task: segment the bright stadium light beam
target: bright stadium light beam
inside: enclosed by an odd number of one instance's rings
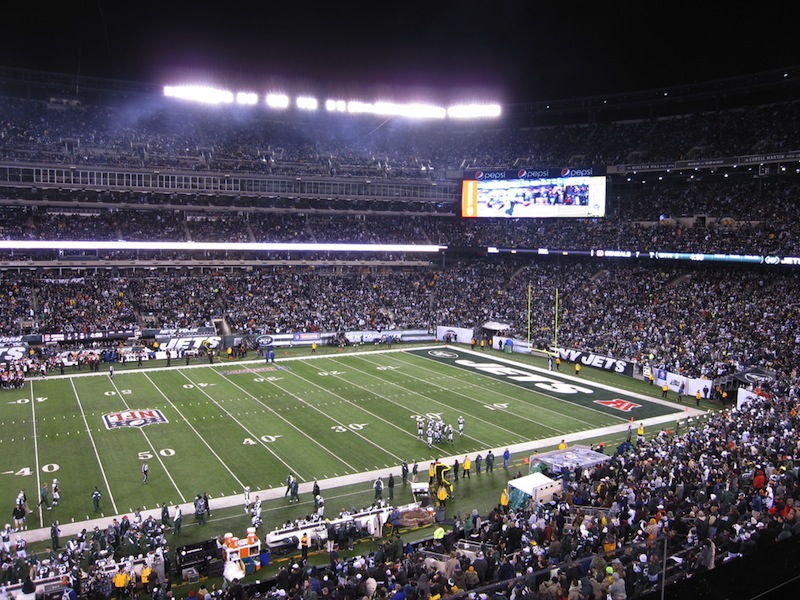
[[[188,86],[164,86],[164,96],[209,104],[229,104],[233,102],[234,96],[232,92],[225,90],[204,86]]]
[[[256,93],[246,92],[238,92],[236,96],[236,102],[241,105],[246,105],[253,106],[258,103],[258,96]]]
[[[370,252],[435,253],[448,247],[438,245],[388,244],[348,244],[326,243],[263,243],[193,242],[133,241],[67,241],[61,240],[53,241],[31,240],[0,240],[0,249],[24,249],[53,250],[58,249],[81,250],[128,250],[213,251],[295,251]]]
[[[317,110],[318,106],[318,102],[316,98],[310,97],[300,96],[297,97],[295,102],[298,109],[313,111]]]
[[[284,109],[288,108],[290,103],[288,95],[282,94],[271,93],[266,96],[266,105],[272,108]]]
[[[328,112],[338,112],[342,113],[347,111],[347,102],[343,100],[337,100],[329,99],[325,101],[325,107]]]
[[[447,113],[448,117],[458,119],[487,118],[495,118],[500,116],[502,111],[499,104],[470,104],[468,105],[455,105],[448,108]]]

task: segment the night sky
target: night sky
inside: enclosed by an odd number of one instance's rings
[[[7,18],[0,47],[0,65],[161,85],[199,81],[241,89],[246,81],[255,92],[286,87],[300,93],[378,94],[387,91],[401,97],[476,95],[507,103],[589,96],[667,87],[755,73],[800,64],[795,18],[773,5],[751,5],[720,12],[698,2],[666,5],[639,3],[597,3],[588,8],[575,4],[524,0],[356,3],[250,2],[214,3],[174,1],[126,3],[118,1],[82,0],[21,6],[22,15]]]

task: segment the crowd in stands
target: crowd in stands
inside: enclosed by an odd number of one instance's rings
[[[625,600],[658,589],[659,584],[702,574],[739,557],[748,556],[772,544],[800,534],[800,522],[795,504],[800,500],[798,421],[798,387],[779,382],[740,408],[682,422],[675,431],[635,432],[610,453],[610,459],[591,468],[566,468],[554,475],[563,479],[563,492],[550,501],[532,498],[513,508],[502,502],[491,508],[447,516],[446,533],[415,544],[405,544],[393,524],[370,535],[379,543],[366,552],[347,541],[325,545],[329,562],[312,561],[281,568],[272,580],[256,583],[250,591],[271,597],[305,598],[308,586],[331,598],[410,598],[418,600],[447,597],[526,599]],[[76,579],[78,564],[90,573],[92,598],[110,597],[115,569],[127,572],[131,581],[141,582],[141,565],[134,567],[131,557],[147,553],[145,587],[163,595],[174,564],[167,537],[173,515],[163,506],[160,515],[135,512],[133,518],[112,519],[106,528],[83,531],[59,547],[48,547],[42,555],[25,551],[24,535],[7,531],[8,547],[3,552],[4,585],[21,580],[29,570],[37,580],[57,573]],[[230,597],[230,581],[213,594]]]
[[[452,517],[452,530],[419,546],[397,544],[393,535],[374,551],[343,561],[335,549],[330,552],[330,565],[317,566],[298,565],[281,570],[268,597],[304,597],[306,587],[331,598],[409,598],[417,600],[451,597],[524,599],[623,600],[659,589],[660,584],[701,574],[800,533],[800,523],[795,506],[800,499],[798,479],[797,389],[779,386],[736,412],[720,412],[707,419],[685,422],[683,430],[631,437],[617,448],[610,460],[595,467],[564,471],[565,493],[551,502],[532,499],[515,509],[499,504],[487,513],[476,510]]]
[[[438,325],[468,327],[479,331],[484,321],[508,322],[510,334],[544,348],[558,336],[559,345],[635,360],[652,356],[659,367],[694,377],[714,377],[758,364],[787,376],[796,376],[797,342],[800,337],[796,296],[798,274],[784,268],[767,273],[762,269],[744,266],[645,264],[587,259],[525,262],[499,259],[462,261],[445,268],[409,269],[386,268],[364,270],[284,266],[247,271],[235,269],[193,273],[162,269],[41,277],[33,272],[6,272],[0,278],[5,299],[0,311],[1,335],[138,329],[146,322],[162,328],[210,326],[214,319],[224,319],[233,332],[249,334],[321,331],[431,329]],[[555,328],[555,290],[559,290],[558,332]]]
[[[205,170],[242,171],[294,175],[442,178],[449,169],[462,169],[465,164],[475,167],[519,166],[554,167],[571,166],[578,156],[584,165],[610,165],[792,151],[799,134],[792,101],[741,110],[708,111],[669,119],[584,123],[579,127],[520,128],[504,129],[496,126],[448,125],[426,129],[393,121],[382,123],[370,118],[351,117],[345,132],[339,121],[319,119],[295,120],[271,117],[255,108],[245,119],[239,112],[194,107],[161,99],[138,107],[132,101],[126,106],[65,105],[6,97],[0,113],[0,158],[7,160],[57,162],[74,164]]]

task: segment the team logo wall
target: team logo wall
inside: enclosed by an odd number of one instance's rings
[[[160,410],[152,409],[132,409],[124,411],[111,413],[103,415],[103,421],[107,429],[125,428],[134,427],[142,427],[146,425],[164,423],[168,423],[168,421]]]

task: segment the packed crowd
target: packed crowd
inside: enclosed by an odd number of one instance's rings
[[[405,544],[394,519],[369,534],[378,543],[345,559],[340,551],[353,548],[355,534],[323,536],[327,543],[315,550],[328,556],[328,562],[299,560],[297,565],[280,568],[265,594],[271,597],[307,598],[308,587],[330,598],[408,598],[420,600],[469,594],[471,598],[502,596],[511,600],[527,599],[624,600],[658,588],[663,580],[673,581],[700,574],[738,557],[749,555],[773,543],[800,534],[800,522],[795,507],[800,498],[798,422],[798,387],[779,382],[739,409],[684,422],[671,432],[632,434],[612,452],[609,460],[587,469],[573,468],[549,475],[563,478],[564,492],[548,501],[530,499],[516,508],[503,501],[491,508],[448,516],[446,530],[419,544]],[[94,599],[114,596],[117,572],[126,573],[126,584],[142,582],[142,571],[146,569],[143,589],[160,597],[167,591],[175,564],[168,545],[167,531],[180,527],[182,516],[163,506],[159,516],[138,511],[62,541],[56,520],[51,529],[51,543],[42,554],[28,551],[23,524],[7,525],[1,533],[3,585],[64,575],[76,589],[88,590]],[[318,499],[313,515],[287,525],[323,523]],[[231,581],[212,594],[231,597]],[[78,580],[79,566],[87,573],[83,587]],[[146,554],[144,565],[132,563],[137,555]],[[665,557],[677,557],[665,568]]]
[[[434,244],[459,248],[513,247],[579,250],[606,249],[637,251],[693,252],[793,256],[800,254],[800,243],[793,228],[799,213],[793,200],[800,186],[794,178],[764,182],[752,180],[699,183],[689,186],[652,184],[618,190],[611,189],[607,218],[600,220],[528,219],[461,219],[455,215],[458,201],[454,198],[447,215],[384,214],[336,212],[281,213],[237,212],[235,208],[201,217],[201,207],[179,213],[171,210],[116,208],[112,205],[89,209],[40,206],[35,212],[23,207],[4,207],[0,213],[4,240],[86,240],[246,242],[282,242]],[[56,251],[28,253],[21,258],[36,260],[55,260],[60,256]],[[141,258],[139,254],[100,253],[99,257],[120,260]],[[181,254],[165,251],[153,255],[177,260]],[[5,251],[2,256],[20,260],[20,253]],[[302,258],[313,259],[319,255],[305,253]],[[43,202],[48,196],[43,192],[37,198]]]
[[[50,102],[5,98],[0,115],[0,157],[6,160],[110,165],[124,167],[181,168],[295,175],[443,178],[448,170],[503,165],[514,166],[563,167],[579,156],[584,165],[609,165],[729,156],[733,148],[737,154],[781,152],[796,149],[790,146],[798,137],[792,102],[760,107],[684,115],[667,119],[582,123],[583,127],[498,128],[496,122],[488,126],[454,125],[425,129],[391,121],[377,126],[372,118],[349,117],[348,135],[343,135],[338,120],[275,120],[254,115],[249,120],[221,109],[213,113],[204,108],[178,107],[163,99],[153,99],[138,110],[130,100],[125,106],[53,106]]]
[[[363,272],[350,269],[276,267],[251,271],[236,270],[184,273],[168,269],[124,270],[111,274],[42,278],[31,272],[2,274],[0,281],[7,301],[0,310],[2,334],[135,330],[144,323],[163,328],[210,326],[215,319],[224,319],[232,331],[244,334],[268,334],[319,331],[431,329],[438,325],[474,328],[479,335],[484,321],[507,322],[509,334],[545,349],[557,338],[560,345],[633,360],[645,359],[672,372],[711,378],[758,364],[792,378],[796,373],[798,329],[796,295],[798,274],[784,268],[769,273],[748,266],[659,264],[659,268],[617,261],[567,260],[516,261],[500,259],[460,261],[442,269],[373,269]],[[556,289],[559,303],[557,332],[555,307]]]
[[[528,599],[623,600],[657,589],[663,580],[674,581],[704,573],[728,561],[751,554],[775,542],[800,534],[800,525],[794,505],[800,500],[797,460],[800,444],[793,433],[797,425],[797,389],[778,386],[742,409],[684,423],[682,431],[643,436],[622,443],[609,460],[596,467],[555,474],[564,477],[565,493],[550,502],[529,500],[527,504],[512,510],[502,502],[485,514],[478,510],[453,516],[449,530],[419,546],[405,545],[393,533],[374,551],[342,561],[336,548],[328,548],[330,564],[321,566],[297,565],[279,572],[268,597],[306,597],[307,587],[328,598],[410,598],[416,600],[449,597]]]

